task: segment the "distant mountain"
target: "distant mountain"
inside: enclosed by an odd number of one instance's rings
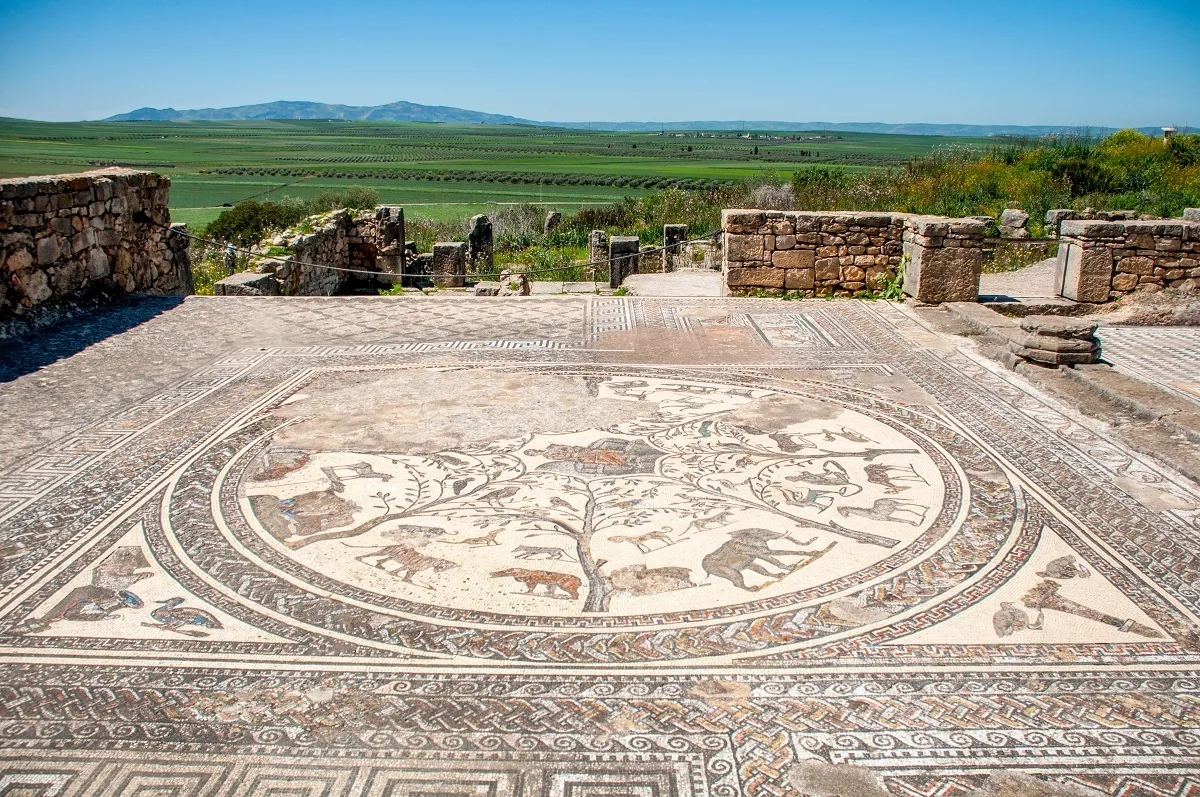
[[[1087,133],[1104,136],[1116,128],[1042,125],[991,125],[859,122],[792,122],[763,120],[743,121],[625,122],[544,122],[443,106],[429,106],[401,101],[379,106],[354,106],[298,101],[279,101],[269,103],[231,107],[184,110],[144,108],[110,117],[103,121],[210,121],[233,120],[344,120],[435,122],[465,124],[515,124],[603,131],[650,132],[662,130],[833,131],[889,134],[986,137],[998,135],[1037,136],[1060,133]],[[1145,133],[1158,134],[1158,128],[1142,128]]]
[[[401,101],[379,106],[352,106],[300,101],[280,101],[268,103],[222,108],[210,108],[186,110],[143,108],[110,117],[103,121],[209,121],[232,120],[351,120],[436,122],[466,124],[536,124],[530,121],[510,116],[485,113],[444,106],[429,106]]]

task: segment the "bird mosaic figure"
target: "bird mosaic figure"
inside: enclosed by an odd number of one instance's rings
[[[207,637],[209,633],[187,626],[199,626],[212,629],[220,629],[224,627],[215,616],[205,610],[182,606],[185,599],[181,597],[173,597],[159,602],[159,607],[151,611],[150,616],[158,623],[141,623],[148,627],[162,628],[195,637]]]

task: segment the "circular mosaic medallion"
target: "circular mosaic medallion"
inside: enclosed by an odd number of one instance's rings
[[[600,661],[724,654],[791,644],[884,621],[961,582],[997,551],[1002,536],[970,526],[971,479],[986,481],[993,503],[1003,474],[961,436],[930,416],[870,397],[818,385],[768,386],[606,372],[604,376],[575,376],[598,402],[627,402],[631,412],[614,424],[571,429],[536,428],[431,451],[299,446],[272,429],[270,416],[213,455],[225,461],[213,483],[219,532],[196,560],[198,567],[220,547],[236,552],[243,568],[275,586],[259,590],[258,602],[314,626],[413,649],[479,656],[537,656],[548,646],[566,658]],[[216,576],[228,583],[237,568],[227,565]],[[296,414],[287,424],[319,422]]]

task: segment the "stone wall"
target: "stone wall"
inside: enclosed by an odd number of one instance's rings
[[[273,239],[273,245],[291,250],[291,255],[261,256],[250,265],[254,273],[267,275],[277,284],[271,285],[259,279],[249,279],[236,274],[213,285],[215,295],[244,295],[248,294],[324,296],[342,293],[354,283],[372,283],[400,270],[404,224],[402,210],[388,206],[381,206],[375,210],[361,211],[339,210],[317,218],[312,232],[286,231]],[[382,277],[376,278],[369,274],[340,271],[335,269],[352,269],[357,272],[378,272]]]
[[[65,305],[94,291],[186,295],[194,291],[185,237],[171,233],[171,228],[186,230],[182,225],[171,225],[168,207],[170,179],[156,174],[111,167],[86,173],[0,180],[0,320],[27,318],[52,307]]]
[[[722,216],[726,292],[735,295],[797,293],[801,295],[851,296],[858,292],[878,290],[894,277],[906,252],[915,263],[917,273],[923,265],[927,276],[956,268],[964,273],[954,294],[961,296],[963,282],[977,286],[985,224],[975,220],[953,220],[894,213],[725,210]],[[919,280],[905,278],[905,290],[917,295]],[[931,301],[962,300],[934,298],[927,283],[922,298]],[[941,255],[942,249],[955,249],[953,254]]]
[[[1057,264],[1057,281],[1064,297],[1081,302],[1103,302],[1117,298],[1136,290],[1155,290],[1163,287],[1200,286],[1200,221],[1176,220],[1087,221],[1068,220],[1060,223],[1060,245]]]

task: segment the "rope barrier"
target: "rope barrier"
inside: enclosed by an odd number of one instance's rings
[[[230,250],[248,256],[276,262],[282,265],[290,262],[293,265],[324,269],[344,273],[395,277],[428,278],[451,277],[478,278],[498,275],[479,274],[479,273],[459,275],[374,271],[363,269],[354,269],[306,262],[274,255],[266,255],[180,230],[169,226],[155,224],[174,234],[214,246],[226,251]],[[675,243],[668,246],[651,247],[637,252],[579,264],[573,264],[538,270],[519,272],[527,276],[561,271],[572,268],[586,268],[603,265],[609,265],[614,262],[626,261],[635,256],[648,255],[694,243],[708,242],[722,234],[719,230],[705,236]]]

